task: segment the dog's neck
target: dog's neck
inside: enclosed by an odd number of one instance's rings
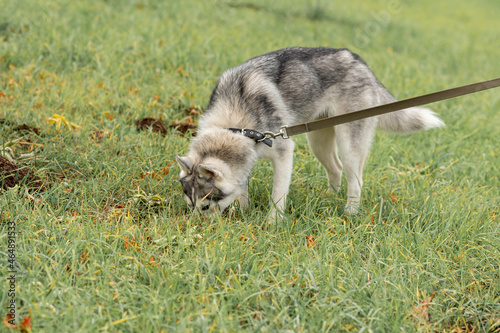
[[[228,165],[232,166],[233,171],[248,178],[250,172],[258,157],[258,144],[252,139],[224,128],[205,128],[199,132],[192,142],[190,151],[196,154],[196,159],[201,162],[208,157],[217,159]]]

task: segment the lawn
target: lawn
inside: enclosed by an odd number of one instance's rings
[[[16,165],[26,167],[48,186],[44,191],[29,191],[25,184],[0,191],[1,278],[2,332],[234,332],[238,331],[327,332],[359,331],[370,332],[500,332],[500,89],[491,90],[430,105],[448,126],[408,136],[377,133],[365,170],[361,214],[344,216],[345,186],[339,195],[329,195],[325,172],[312,155],[303,136],[296,137],[296,156],[286,218],[270,226],[266,223],[272,179],[270,162],[258,162],[249,185],[251,209],[209,218],[190,213],[183,199],[174,156],[186,153],[194,130],[179,131],[197,123],[221,72],[259,54],[289,46],[315,46],[346,47],[361,55],[380,79],[399,99],[466,84],[500,77],[499,21],[500,3],[495,0],[418,1],[376,0],[370,2],[229,0],[194,1],[126,0],[54,1],[0,0],[0,154]],[[148,116],[165,122],[163,133],[147,128],[139,132],[136,122]],[[12,299],[16,306],[15,328],[10,325],[7,316]]]

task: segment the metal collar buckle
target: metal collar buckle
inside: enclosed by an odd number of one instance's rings
[[[270,131],[262,132],[262,133],[266,138],[270,138],[274,139],[278,137],[283,137],[281,138],[286,139],[290,138],[287,133],[287,126],[285,125],[283,126],[281,126],[279,131],[278,133],[268,132]]]

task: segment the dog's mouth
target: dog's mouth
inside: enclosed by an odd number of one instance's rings
[[[205,203],[195,207],[190,206],[194,211],[206,217],[208,217],[212,216],[216,214],[220,214],[224,215],[225,214],[232,209],[233,205],[229,205],[223,209],[221,209],[220,205],[216,202],[211,201],[211,202],[205,204]]]
[[[217,210],[218,212],[219,207],[217,203],[213,201],[206,201],[206,200],[202,202],[195,206],[191,206],[192,209],[197,212],[200,213],[205,216],[209,216],[216,213]]]

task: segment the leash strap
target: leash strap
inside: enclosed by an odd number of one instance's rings
[[[280,136],[284,138],[337,125],[379,115],[404,109],[444,100],[485,90],[500,86],[500,77],[492,80],[480,82],[428,94],[394,102],[349,113],[327,118],[320,119],[315,121],[291,126],[283,126],[278,134],[267,132],[261,133],[273,138]]]

